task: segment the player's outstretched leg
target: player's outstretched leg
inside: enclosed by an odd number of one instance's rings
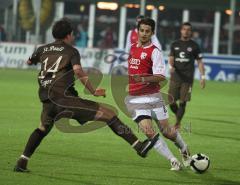
[[[163,120],[160,120],[159,123],[159,127],[164,136],[165,137],[169,139],[174,142],[174,143],[179,149],[182,156],[183,161],[183,165],[186,167],[190,165],[191,158],[189,150],[187,145],[183,139],[178,131],[178,130],[173,127],[169,126],[168,121],[167,119]]]
[[[157,135],[151,139],[146,139],[146,140],[142,142],[138,140],[138,139],[134,134],[130,128],[126,125],[118,118],[114,112],[107,108],[102,106],[100,106],[98,111],[97,112],[95,118],[96,116],[97,120],[106,122],[107,124],[115,134],[121,137],[131,145],[137,152],[141,157],[146,157],[146,156],[148,152],[154,145],[157,141],[158,139],[158,135]]]
[[[158,139],[154,146],[154,148],[157,152],[168,160],[170,161],[171,169],[172,170],[177,171],[181,169],[181,165],[180,163],[170,150],[167,145],[165,141],[160,137],[158,137]],[[152,121],[150,116],[142,115],[140,116],[138,116],[135,120],[138,124],[140,128],[147,137],[151,139],[151,138],[155,137],[156,133],[153,127],[152,126]]]
[[[42,140],[50,131],[52,127],[52,125],[50,126],[46,126],[44,127],[42,126],[34,130],[32,134],[30,136],[28,141],[26,145],[23,153],[18,160],[16,166],[15,164],[14,171],[17,172],[29,172],[28,168],[27,170],[27,165],[30,158],[36,149],[40,144]]]

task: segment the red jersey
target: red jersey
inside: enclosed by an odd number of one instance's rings
[[[142,47],[138,47],[138,45],[137,44],[133,44],[130,50],[130,54],[128,59],[128,63],[129,85],[129,94],[135,96],[150,94],[157,93],[160,89],[160,85],[157,83],[135,82],[135,80],[131,77],[134,75],[138,74],[142,76],[151,76],[155,74],[165,76],[165,65],[161,51],[155,46],[152,43],[148,46]]]

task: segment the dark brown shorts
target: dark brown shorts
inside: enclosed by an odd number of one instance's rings
[[[88,100],[82,99],[78,97],[70,97],[72,98],[67,98],[59,99],[55,101],[48,101],[43,103],[43,106],[41,116],[41,121],[43,125],[50,125],[62,118],[69,118],[77,120],[80,124],[83,124],[88,121],[94,120],[96,113],[99,108],[99,104],[95,102]]]
[[[169,91],[168,90],[169,95],[171,95],[174,99],[174,101],[180,100],[181,102],[190,101],[191,97],[192,88],[192,84],[191,83],[181,82],[170,80]]]

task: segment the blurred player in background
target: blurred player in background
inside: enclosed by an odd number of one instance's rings
[[[171,50],[169,56],[170,80],[169,90],[169,94],[174,97],[174,102],[170,104],[170,108],[176,117],[176,122],[175,127],[178,128],[180,127],[181,121],[184,115],[187,101],[190,101],[192,89],[194,78],[194,68],[195,70],[194,64],[196,59],[201,76],[200,82],[201,88],[205,88],[205,74],[204,65],[202,61],[202,54],[200,50],[199,46],[196,42],[191,39],[192,33],[192,25],[187,22],[182,24],[180,32],[181,32],[181,38],[171,44]],[[179,99],[179,104],[176,103]]]
[[[80,61],[80,55],[77,49],[71,46],[74,40],[73,33],[73,29],[71,23],[66,19],[61,19],[54,24],[52,31],[53,36],[56,40],[52,43],[39,47],[28,61],[28,65],[41,63],[41,70],[38,75],[39,89],[39,97],[42,103],[43,109],[42,109],[40,126],[33,131],[26,145],[23,153],[20,157],[13,171],[22,172],[28,172],[27,165],[28,161],[45,136],[50,132],[53,126],[54,122],[63,117],[71,118],[77,120],[81,125],[88,121],[96,120],[105,122],[112,130],[115,134],[121,137],[129,143],[137,152],[141,157],[145,157],[147,153],[153,146],[157,140],[157,136],[151,140],[146,140],[143,142],[139,141],[137,137],[132,133],[131,129],[121,122],[113,111],[98,103],[78,97],[78,94],[74,87],[74,74],[89,91],[94,96],[100,97],[101,96],[105,96],[105,89],[94,89],[88,79],[88,75],[82,69]]]
[[[130,51],[131,45],[138,42],[138,30],[139,29],[135,28],[131,30],[130,30],[127,35],[125,50],[125,52],[129,53]],[[161,44],[160,43],[155,34],[151,36],[151,42],[158,48],[160,49],[158,50],[162,50]],[[137,27],[138,23],[145,17],[142,15],[140,15],[136,17],[136,25]]]
[[[160,91],[160,82],[165,81],[165,63],[163,59],[162,52],[151,42],[151,38],[154,33],[155,27],[155,20],[148,18],[144,18],[138,24],[138,43],[133,44],[130,50],[128,62],[129,86],[129,95],[126,97],[125,102],[128,110],[132,115],[132,119],[137,122],[142,131],[145,133],[148,138],[154,138],[157,134],[152,126],[152,118],[156,121],[160,129],[164,136],[174,142],[178,148],[179,148],[184,159],[184,166],[189,166],[190,157],[186,143],[183,140],[180,134],[172,126],[171,128],[168,122],[168,112],[165,106],[165,102]],[[160,136],[154,147],[156,150],[171,162],[171,170],[180,170],[181,166],[177,159],[174,156],[163,139]]]

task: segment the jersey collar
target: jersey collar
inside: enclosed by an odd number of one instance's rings
[[[148,45],[141,48],[146,49],[152,47],[154,45],[151,43]],[[141,47],[141,45],[140,47],[138,43],[137,46],[138,48]]]

